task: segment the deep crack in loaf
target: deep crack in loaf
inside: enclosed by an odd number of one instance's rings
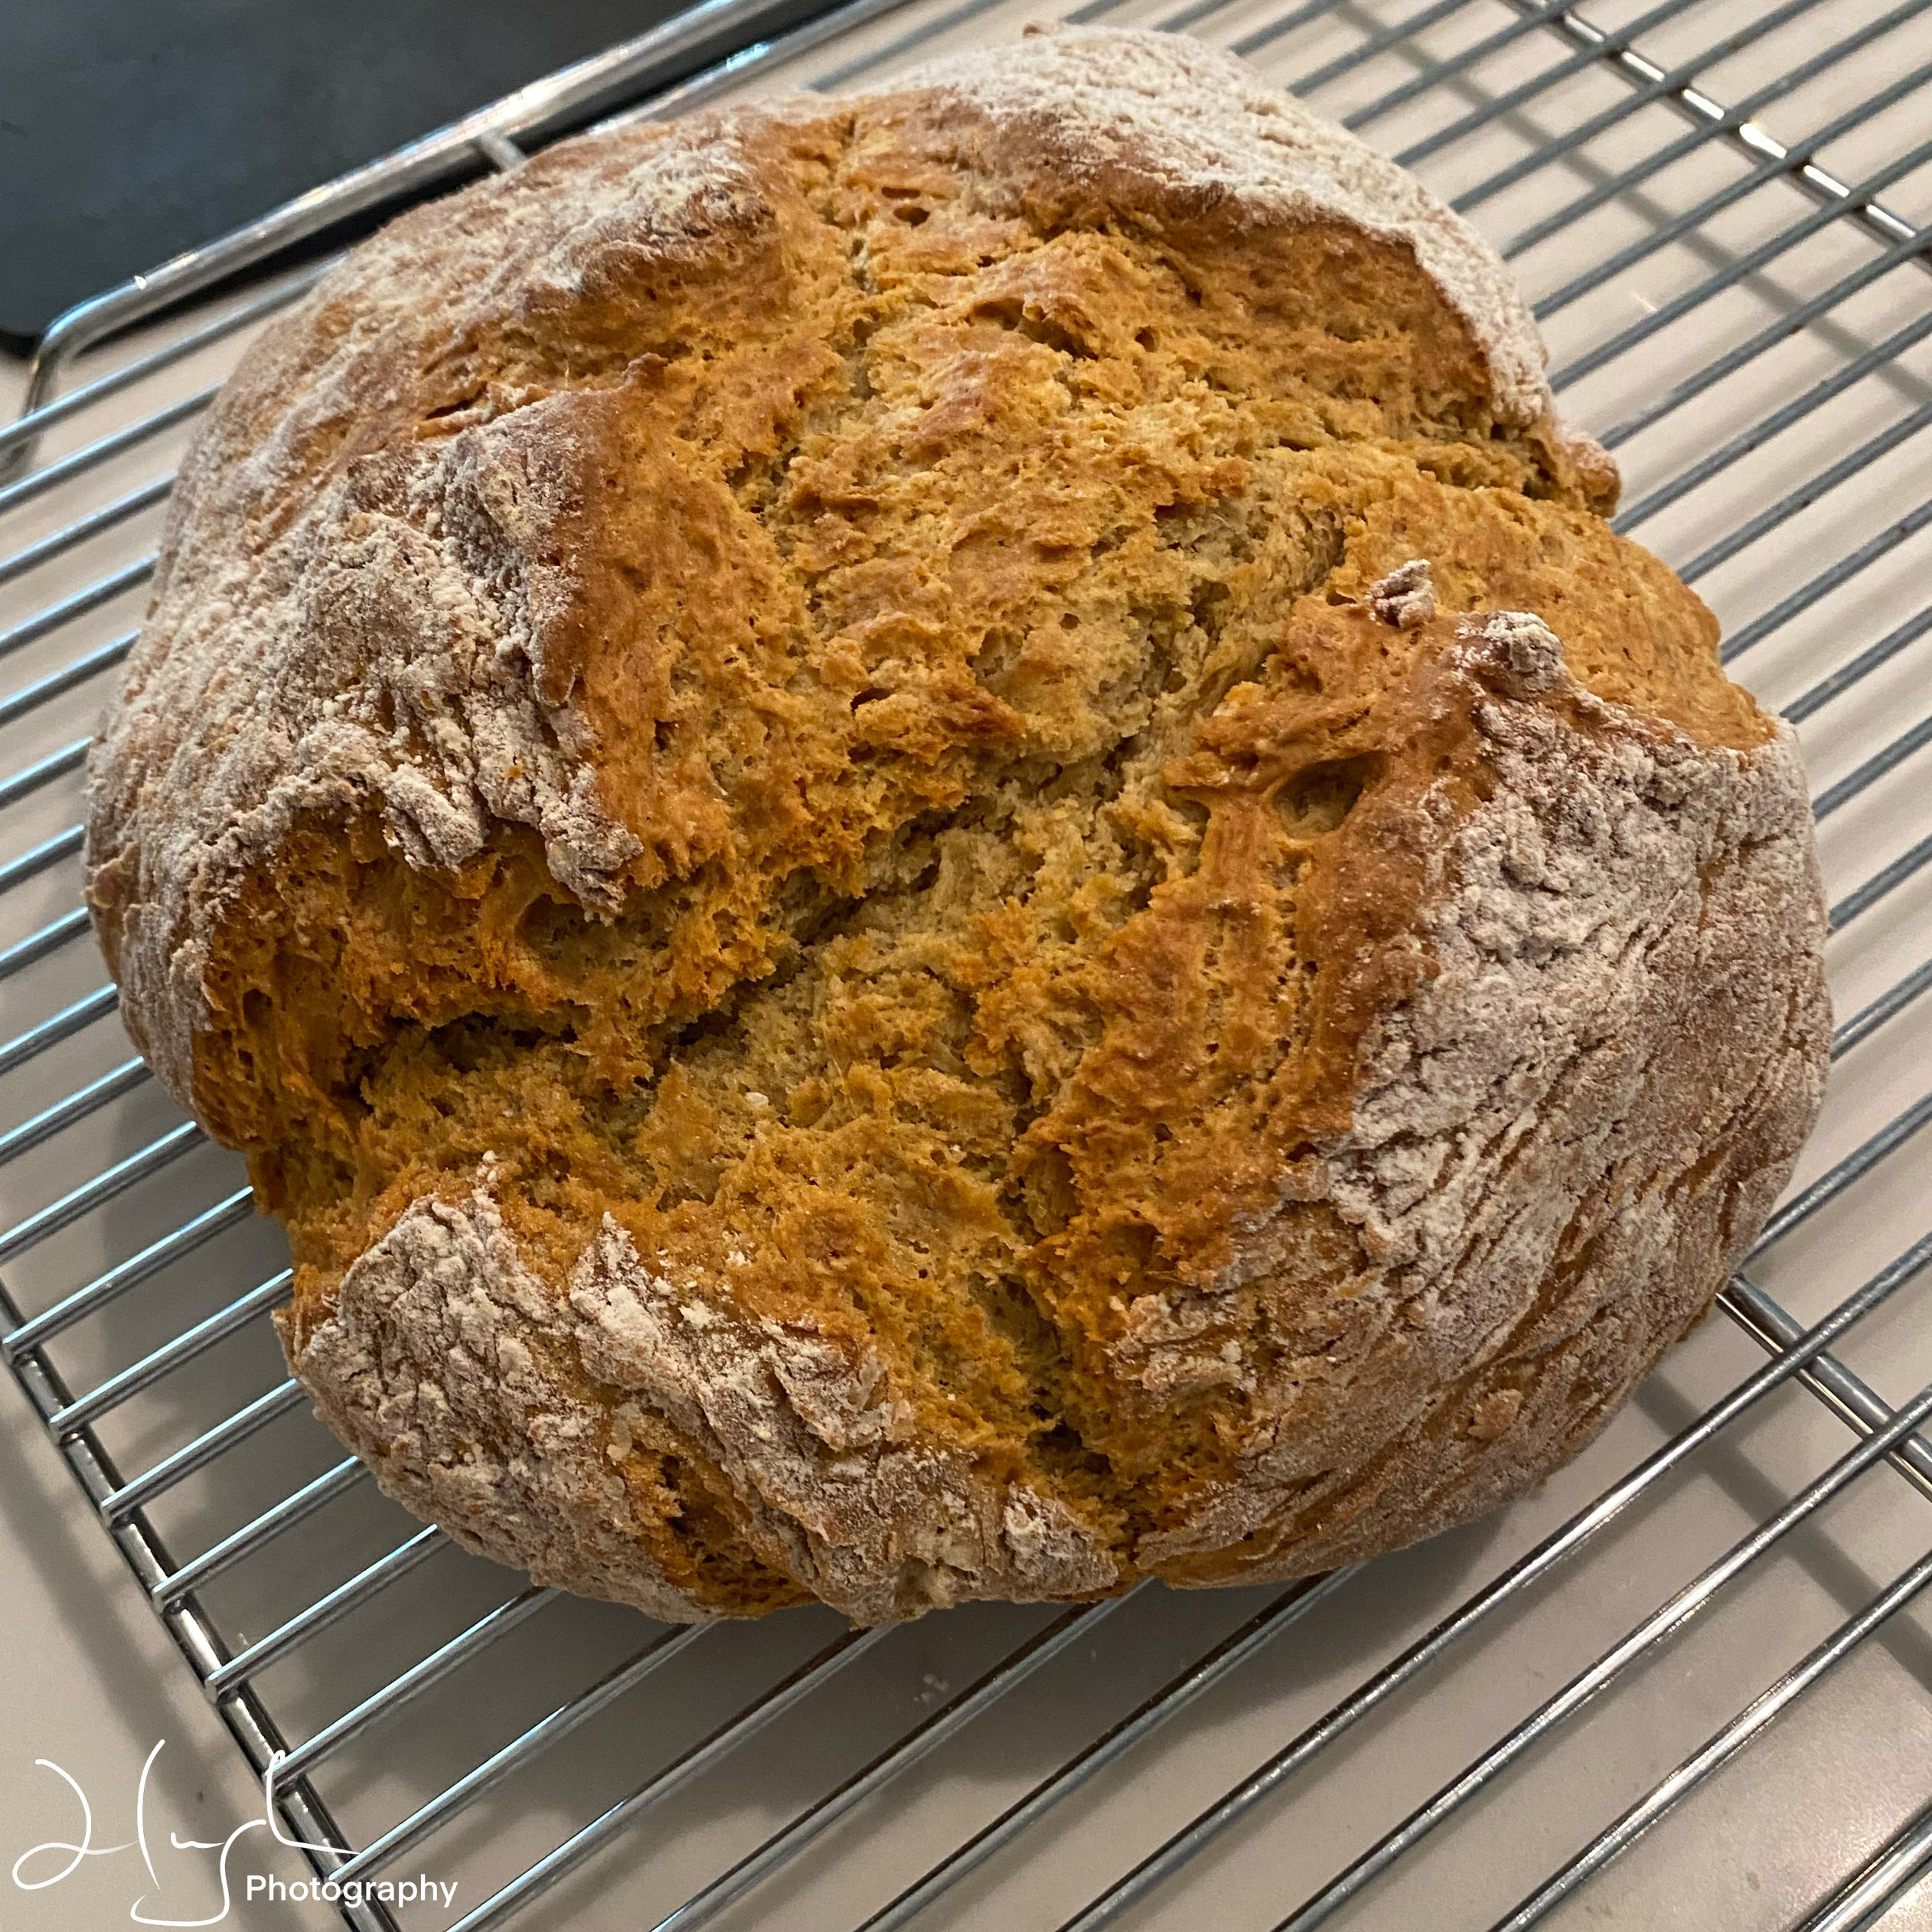
[[[1534,1483],[1584,1441],[1706,1305],[1776,1195],[1815,1111],[1826,1038],[1816,866],[1793,743],[1720,674],[1711,616],[1654,559],[1610,533],[1608,460],[1555,422],[1530,321],[1483,245],[1392,165],[1184,39],[1069,32],[945,67],[869,100],[789,102],[579,140],[400,221],[359,250],[244,362],[182,473],[150,618],[93,764],[91,896],[130,1026],[173,1091],[250,1164],[299,1260],[285,1341],[322,1415],[409,1506],[540,1578],[684,1619],[821,1598],[867,1621],[971,1597],[1080,1597],[1157,1574],[1186,1583],[1279,1578],[1362,1557],[1457,1522]]]

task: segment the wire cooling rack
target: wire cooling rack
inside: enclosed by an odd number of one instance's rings
[[[977,1605],[888,1633],[850,1633],[821,1611],[687,1631],[529,1588],[403,1517],[308,1416],[267,1326],[289,1282],[276,1231],[253,1217],[238,1164],[175,1113],[129,1050],[77,902],[80,759],[138,615],[171,465],[249,333],[313,280],[312,264],[235,287],[299,240],[494,166],[600,115],[664,116],[748,88],[860,86],[932,49],[1010,34],[1039,5],[859,0],[782,39],[757,42],[768,0],[719,1],[547,81],[63,318],[32,374],[26,416],[0,436],[0,1209],[4,1353],[108,1532],[256,1768],[279,1751],[279,1805],[320,1875],[458,1878],[462,1932],[499,1925],[864,1927],[1401,1928],[1932,1927],[1932,1443],[1927,1077],[1932,1017],[1932,0],[1558,5],[1558,0],[1239,0],[1089,5],[1081,17],[1178,28],[1229,47],[1411,166],[1499,241],[1538,305],[1565,410],[1617,452],[1628,480],[1620,524],[1660,551],[1720,612],[1735,669],[1800,728],[1831,896],[1837,1061],[1825,1119],[1793,1187],[1719,1307],[1578,1463],[1499,1516],[1364,1568],[1282,1590],[1166,1592],[1062,1611]],[[397,1923],[369,1904],[344,1910],[363,1932]]]

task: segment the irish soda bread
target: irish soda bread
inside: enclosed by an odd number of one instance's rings
[[[1826,1047],[1816,867],[1793,741],[1721,674],[1711,615],[1660,564],[1608,529],[1614,470],[1555,419],[1533,326],[1488,249],[1395,166],[1187,39],[1069,31],[932,67],[873,97],[793,100],[582,139],[402,220],[362,246],[253,350],[217,406],[177,488],[152,611],[92,765],[91,898],[131,1029],[168,1085],[250,1168],[298,1258],[286,1348],[321,1415],[410,1508],[535,1577],[682,1620],[818,1599],[870,1623],[973,1597],[1052,1598],[1311,1572],[1425,1536],[1522,1491],[1578,1449],[1705,1307],[1776,1196],[1814,1113]]]

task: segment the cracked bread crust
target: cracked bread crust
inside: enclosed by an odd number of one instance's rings
[[[1523,1490],[1574,1451],[1706,1305],[1770,1206],[1815,1112],[1826,1042],[1816,867],[1794,745],[1722,677],[1703,606],[1604,521],[1614,472],[1552,416],[1532,328],[1493,256],[1398,171],[1201,47],[1152,34],[1064,33],[918,73],[891,95],[752,109],[576,141],[386,230],[251,352],[183,472],[151,616],[93,765],[90,898],[136,1038],[289,1223],[299,1276],[284,1341],[321,1414],[410,1507],[542,1579],[686,1620],[820,1598],[868,1623],[974,1596],[1052,1598],[1305,1573],[1430,1534]]]
[[[620,1473],[637,1435],[661,1418],[728,1474],[749,1511],[744,1534],[774,1566],[860,1623],[880,1623],[967,1594],[1028,1600],[1105,1594],[1119,1580],[1120,1567],[1085,1524],[1059,1500],[1023,1485],[992,1482],[965,1455],[920,1441],[909,1405],[892,1397],[890,1372],[875,1351],[853,1356],[804,1322],[749,1320],[726,1299],[647,1268],[626,1231],[608,1218],[572,1271],[565,1304],[553,1304],[527,1274],[487,1186],[456,1204],[421,1199],[347,1272],[335,1309],[302,1349],[302,1372],[318,1405],[395,1496],[449,1528],[468,1546],[563,1587],[622,1598],[671,1621],[701,1619],[714,1607],[652,1556],[653,1529]],[[547,1353],[573,1361],[624,1399],[605,1413],[536,1366]]]

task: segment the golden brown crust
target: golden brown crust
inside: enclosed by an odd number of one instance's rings
[[[1793,744],[1722,677],[1709,613],[1659,565],[1604,524],[1614,473],[1551,415],[1529,328],[1492,256],[1403,177],[1201,50],[1148,35],[1064,35],[856,103],[788,104],[580,141],[386,230],[250,356],[183,473],[152,617],[94,770],[91,898],[137,1036],[289,1221],[299,1271],[284,1339],[321,1413],[410,1506],[533,1574],[673,1617],[752,1614],[813,1594],[870,1621],[968,1596],[1088,1597],[1154,1573],[1190,1583],[1294,1575],[1426,1535],[1522,1489],[1570,1454],[1707,1303],[1774,1197],[1814,1111],[1826,1033],[1810,824]]]

